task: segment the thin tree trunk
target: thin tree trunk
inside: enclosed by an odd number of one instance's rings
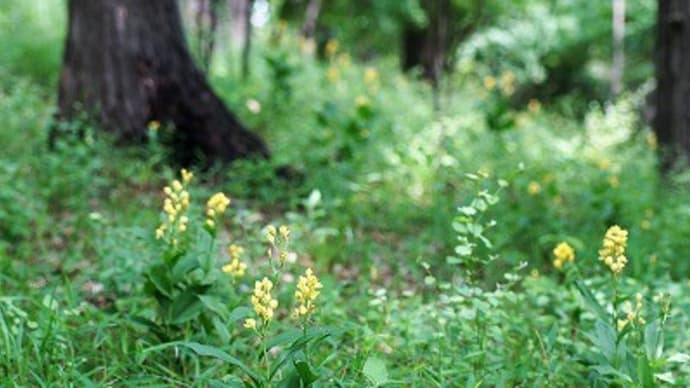
[[[198,0],[196,11],[196,22],[197,44],[199,60],[205,73],[209,72],[215,46],[216,38],[216,33],[218,21],[218,10],[222,0]]]
[[[612,0],[612,6],[613,10],[612,14],[613,40],[613,57],[611,73],[611,94],[612,98],[617,97],[622,91],[624,68],[624,48],[625,26],[625,0]]]
[[[302,29],[302,33],[305,39],[313,39],[315,35],[317,23],[321,8],[322,0],[309,0],[306,10],[304,23]]]
[[[684,0],[660,0],[658,4],[657,59],[656,73],[657,77],[655,128],[658,139],[662,146],[662,169],[668,169],[676,161],[687,162],[690,151],[690,1]]]
[[[116,134],[124,142],[136,143],[146,140],[148,122],[155,120],[174,126],[178,144],[175,156],[184,163],[189,163],[200,154],[211,160],[229,161],[252,155],[269,156],[268,149],[260,138],[245,129],[212,90],[202,72],[196,67],[185,44],[179,12],[176,0],[143,1],[139,0],[69,0],[69,25],[58,96],[59,118],[69,120],[78,116],[83,109],[98,119],[103,129]]]
[[[245,8],[245,12],[244,37],[245,38],[242,51],[241,64],[242,76],[244,79],[248,78],[250,71],[250,57],[252,38],[252,26],[251,22],[252,12],[254,0],[247,0],[247,4]]]

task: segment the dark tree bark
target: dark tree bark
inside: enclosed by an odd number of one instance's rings
[[[302,29],[302,33],[305,39],[313,39],[315,35],[317,24],[318,18],[321,10],[322,0],[309,0],[306,8],[305,17]]]
[[[175,157],[184,163],[188,163],[200,153],[208,160],[230,161],[252,155],[269,157],[268,149],[260,138],[243,127],[211,89],[203,73],[197,68],[186,47],[176,0],[143,1],[139,0],[69,0],[69,27],[58,96],[59,118],[69,120],[77,116],[82,109],[97,118],[104,130],[115,133],[125,143],[137,143],[145,141],[147,133],[147,123],[154,120],[173,125],[178,142]]]
[[[667,169],[676,161],[687,162],[690,151],[690,1],[684,0],[659,0],[658,4],[657,59],[656,74],[657,78],[655,128],[659,142],[662,146],[662,168]]]
[[[403,32],[402,66],[405,71],[419,66],[422,71],[422,76],[436,85],[443,70],[446,54],[450,47],[448,38],[449,12],[450,7],[449,0],[425,0],[423,4],[429,19],[426,26],[420,27],[410,25]]]

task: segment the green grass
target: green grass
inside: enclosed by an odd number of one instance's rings
[[[179,257],[153,235],[162,220],[163,187],[178,175],[156,142],[142,148],[114,148],[91,127],[85,142],[62,142],[54,152],[47,151],[45,129],[51,119],[53,89],[14,68],[0,91],[0,321],[0,384],[10,386],[118,385],[234,385],[267,376],[266,370],[288,356],[273,381],[318,374],[320,385],[515,386],[649,385],[673,382],[688,386],[690,334],[689,207],[686,199],[687,171],[659,177],[653,139],[635,117],[641,95],[633,93],[607,109],[592,107],[583,122],[543,108],[511,107],[506,113],[511,127],[497,132],[488,126],[504,96],[500,89],[485,90],[482,80],[467,73],[462,86],[446,84],[440,110],[434,111],[429,85],[400,74],[387,60],[365,64],[351,63],[341,54],[324,64],[302,56],[289,38],[276,46],[261,45],[255,54],[252,78],[244,82],[223,71],[223,60],[218,58],[212,84],[236,113],[267,140],[275,157],[269,162],[243,162],[208,173],[198,173],[188,188],[192,200],[187,244]],[[250,299],[254,282],[266,276],[274,280],[278,309],[263,342],[241,322],[252,314]],[[296,282],[306,267],[312,267],[323,285],[307,335],[289,317]],[[177,314],[168,314],[153,278],[176,260],[190,260],[191,269],[176,285],[176,290],[191,290],[205,304],[176,302]],[[614,277],[597,258],[606,229],[616,223],[629,231],[628,264],[620,277]],[[289,252],[296,256],[283,267],[267,260],[264,230],[269,225],[291,225]],[[203,229],[205,199],[221,190],[233,200],[214,237]],[[247,274],[235,282],[219,270],[228,260],[225,248],[230,241],[244,246]],[[618,331],[615,324],[637,292],[643,295],[642,315],[647,322]],[[562,271],[553,268],[553,248],[563,240],[574,246],[577,258]],[[272,175],[275,166],[289,165],[304,175],[302,180],[287,181]],[[277,61],[290,70],[288,77],[271,75]],[[262,108],[253,113],[246,102],[254,98]]]

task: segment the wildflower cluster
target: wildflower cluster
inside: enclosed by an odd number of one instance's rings
[[[304,275],[300,276],[298,281],[297,288],[294,295],[294,298],[298,305],[293,312],[293,316],[297,318],[307,318],[316,309],[315,301],[319,294],[322,286],[318,278],[314,275],[312,269],[308,268]]]
[[[599,260],[604,262],[610,269],[614,275],[618,275],[624,268],[628,261],[625,255],[624,256],[628,236],[628,232],[616,225],[614,225],[608,229],[604,238],[602,247],[599,251]]]
[[[556,269],[562,269],[564,264],[567,262],[573,262],[575,259],[575,252],[573,248],[566,242],[562,242],[556,246],[553,251],[554,258],[553,265]]]
[[[222,267],[222,271],[234,277],[242,277],[246,270],[247,265],[240,261],[240,257],[244,252],[243,248],[232,243],[228,248],[228,253],[230,257],[230,262]]]
[[[192,181],[193,174],[185,169],[181,169],[182,182],[176,179],[172,181],[170,186],[166,186],[163,191],[166,197],[164,201],[163,210],[167,217],[156,230],[156,239],[161,239],[165,236],[167,232],[171,230],[183,233],[187,230],[188,218],[185,214],[189,207],[190,197],[184,186]],[[173,242],[177,241],[175,238]]]
[[[211,230],[215,230],[216,222],[217,217],[218,217],[224,213],[231,201],[224,193],[220,192],[210,197],[207,202],[206,219],[206,226]]]
[[[287,259],[288,255],[287,247],[288,249],[290,234],[290,230],[287,226],[283,225],[276,229],[274,225],[269,225],[266,229],[266,238],[269,243],[267,253],[270,260],[277,256],[281,265],[283,265]]]
[[[642,296],[639,292],[635,296],[635,306],[633,307],[631,301],[626,301],[623,306],[625,314],[625,318],[617,320],[617,327],[620,332],[629,324],[633,324],[637,323],[643,326],[646,322],[642,315]]]
[[[271,291],[273,287],[273,283],[268,278],[264,277],[261,281],[256,281],[253,293],[251,300],[255,313],[262,319],[265,324],[271,321],[274,315],[274,311],[278,306],[278,301],[271,296]],[[251,318],[246,320],[245,321],[244,326],[252,329],[256,327],[256,320]]]

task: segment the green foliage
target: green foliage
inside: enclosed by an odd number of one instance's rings
[[[687,170],[661,177],[657,170],[656,139],[638,117],[649,87],[645,84],[607,105],[592,103],[580,75],[602,88],[606,82],[591,64],[608,57],[608,16],[605,2],[488,2],[497,22],[479,31],[459,53],[458,74],[442,82],[439,108],[433,109],[430,85],[400,74],[397,63],[384,54],[362,65],[353,57],[366,46],[391,48],[391,36],[404,22],[427,23],[416,2],[376,2],[374,14],[345,16],[346,2],[333,2],[327,13],[339,23],[338,47],[320,60],[304,49],[291,26],[276,39],[277,24],[258,29],[251,75],[246,81],[226,70],[238,59],[220,52],[211,69],[211,83],[241,120],[268,140],[273,160],[244,161],[198,173],[194,184],[185,185],[191,197],[184,232],[172,223],[157,240],[155,229],[168,220],[160,188],[178,174],[166,165],[159,132],[152,130],[148,146],[118,149],[87,119],[56,125],[51,122],[55,76],[59,28],[43,28],[44,13],[32,11],[29,1],[1,4],[3,23],[13,14],[12,35],[3,40],[8,49],[0,79],[0,304],[0,385],[37,386],[101,385],[302,386],[621,386],[690,385],[690,299],[688,295],[690,214]],[[603,232],[615,223],[628,229],[627,264],[617,278],[597,259]],[[632,62],[644,57],[654,8],[647,0],[630,4],[628,45]],[[322,284],[313,315],[294,320],[295,292],[304,267],[313,268]],[[257,279],[273,283],[269,295],[277,304],[271,319],[264,320],[252,304]],[[233,201],[226,215],[209,217],[203,199],[223,190]],[[226,251],[230,242],[243,246],[244,276],[233,276],[233,254]],[[372,45],[362,38],[362,19],[384,21]],[[574,249],[574,259],[556,264],[553,249],[564,240]],[[648,77],[651,61],[641,61],[628,76],[631,86]],[[61,130],[54,151],[47,148],[48,127]],[[562,106],[550,97],[552,81],[564,90]],[[291,233],[276,231],[270,240],[270,225],[291,225]],[[578,105],[581,121],[568,109],[571,100]],[[576,56],[583,45],[591,45],[585,60]],[[458,1],[456,7],[471,7],[472,2]],[[38,48],[44,38],[52,47]]]

